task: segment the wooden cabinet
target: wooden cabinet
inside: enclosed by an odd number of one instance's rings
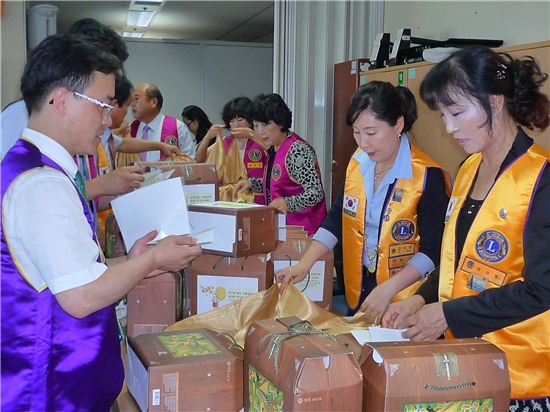
[[[408,87],[412,91],[416,98],[418,109],[418,119],[409,134],[418,147],[442,165],[454,177],[462,160],[466,159],[466,154],[451,135],[446,132],[444,125],[437,111],[432,111],[420,100],[419,91],[421,81],[435,63],[420,62],[412,64],[392,67],[364,72],[360,74],[360,85],[374,80],[390,82],[397,85],[401,76],[403,85]],[[528,56],[534,57],[539,63],[544,72],[550,73],[550,41],[500,48],[495,50],[508,53],[517,58]],[[550,151],[550,128],[543,132],[525,130],[539,144]],[[550,97],[550,79],[543,84],[542,92]]]

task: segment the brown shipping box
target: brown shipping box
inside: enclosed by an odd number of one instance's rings
[[[424,342],[385,342],[365,344],[360,360],[364,377],[363,407],[364,411],[454,411],[472,410],[481,411],[507,411],[510,397],[510,380],[505,353],[493,344],[479,339],[453,339]]]
[[[273,285],[273,262],[268,254],[262,254],[237,258],[227,257],[204,253],[191,263],[191,313],[195,315],[212,310],[255,293],[265,290]]]
[[[211,202],[215,201],[219,199],[219,180],[216,171],[215,165],[204,163],[187,163],[166,161],[164,162],[136,162],[136,164],[144,167],[147,172],[158,169],[164,172],[174,170],[170,177],[171,178],[179,177],[182,182],[187,204],[197,204]]]
[[[243,351],[234,346],[229,339],[206,329],[193,329],[195,330],[167,332],[129,337],[126,359],[126,379],[128,390],[143,412],[170,411],[239,411],[243,404]]]
[[[188,206],[190,223],[195,233],[210,229],[215,228],[215,236],[214,241],[202,246],[203,252],[225,256],[240,257],[270,252],[274,250],[276,246],[275,234],[276,228],[276,208],[252,204],[225,202],[220,202],[208,204],[197,204]]]
[[[144,279],[133,288],[127,295],[127,336],[135,336],[143,334],[161,332],[168,326],[183,318],[183,305],[184,301],[183,296],[183,272],[177,272],[175,273],[167,272],[158,276]]]
[[[357,411],[361,409],[362,385],[362,375],[358,361],[352,352],[329,337],[318,335],[302,335],[280,340],[280,345],[272,346],[272,342],[276,334],[283,334],[301,320],[296,317],[256,321],[250,328],[245,342],[244,382],[244,394],[245,410],[250,411]],[[274,360],[278,360],[278,372],[276,372]]]
[[[105,234],[106,238],[105,245],[105,258],[114,258],[126,255],[127,254],[121,232],[115,218],[114,214],[110,214],[106,221],[105,228]]]
[[[331,250],[315,263],[304,280],[294,285],[310,299],[315,302],[324,309],[329,309],[332,300],[333,286],[334,260],[333,252]],[[272,253],[275,273],[287,267],[297,264],[313,240],[307,237],[303,237],[299,234],[295,237],[293,232],[287,232],[287,236],[285,242],[280,242]]]

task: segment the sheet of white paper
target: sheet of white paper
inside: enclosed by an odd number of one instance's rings
[[[188,214],[180,178],[173,178],[134,191],[114,199],[111,203],[117,222],[120,228],[125,245],[128,251],[132,247],[136,240],[153,230],[163,231],[165,235],[177,235],[190,233]]]
[[[360,345],[364,345],[366,343],[371,342],[370,338],[370,334],[368,330],[366,329],[362,329],[364,330],[352,330],[351,332],[353,336],[357,341]]]
[[[198,244],[204,245],[205,244],[209,244],[215,241],[215,238],[216,228],[212,228],[196,233],[192,233],[191,236],[192,236],[196,239]]]
[[[366,343],[375,342],[408,341],[411,340],[403,337],[402,334],[406,329],[394,329],[378,327],[369,327],[368,329],[360,330],[356,330],[351,332],[357,341],[362,345]]]
[[[369,327],[370,336],[371,338],[371,342],[381,342],[404,341],[408,341],[411,340],[402,336],[403,332],[407,329],[395,329],[379,327]]]
[[[195,238],[198,244],[202,244],[200,245],[211,243],[214,241],[216,228],[212,228],[196,233],[191,233],[188,235]],[[158,234],[154,239],[147,243],[149,245],[155,245],[161,240],[168,236],[169,236],[161,230]]]
[[[231,215],[224,215],[216,213],[207,213],[191,211],[189,213],[189,221],[191,225],[192,232],[196,233],[210,229],[215,227],[215,236],[213,241],[204,249],[227,252],[232,252],[234,244],[236,241],[236,236],[235,232],[236,220],[235,216]]]

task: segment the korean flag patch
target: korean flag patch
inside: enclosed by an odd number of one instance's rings
[[[358,203],[358,198],[347,195],[344,195],[343,204],[343,212],[348,215],[352,217],[356,217],[357,213]]]

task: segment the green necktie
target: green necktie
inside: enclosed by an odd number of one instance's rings
[[[76,175],[75,176],[75,183],[79,191],[86,200],[86,191],[84,181],[82,175],[80,171],[77,171]]]

